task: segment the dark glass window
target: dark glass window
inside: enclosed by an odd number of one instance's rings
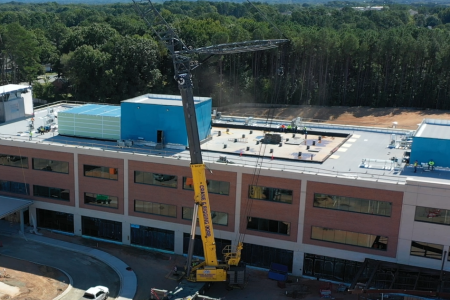
[[[67,162],[59,161],[44,159],[36,158],[32,158],[33,169],[36,170],[48,171],[53,172],[69,174],[69,163]]]
[[[293,262],[293,251],[287,250],[264,246],[244,243],[242,253],[242,261],[252,266],[269,269],[272,263],[276,263],[287,266],[289,272],[292,272]]]
[[[60,212],[41,209],[36,209],[37,221],[37,226],[41,228],[45,228],[55,230],[67,232],[74,233],[74,221],[73,214],[71,214]]]
[[[230,246],[232,241],[224,239],[216,238],[215,237],[216,250],[216,254],[218,259],[223,260],[223,250],[226,246]],[[204,257],[204,253],[203,244],[200,235],[196,235],[195,238],[194,248],[193,255],[200,257]],[[184,233],[183,236],[183,253],[187,255],[189,244],[190,238],[190,234],[188,233]]]
[[[443,247],[443,245],[429,243],[413,241],[412,240],[411,245],[410,255],[414,256],[418,256],[435,259],[442,259]]]
[[[292,190],[281,189],[277,188],[273,188],[260,186],[250,185],[249,188],[249,198],[263,200],[279,202],[285,203],[289,203],[291,204],[293,199],[293,195]]]
[[[116,168],[105,167],[99,166],[85,165],[83,166],[84,170],[84,175],[88,177],[93,177],[106,179],[117,180],[118,178],[118,169]]]
[[[228,182],[212,180],[207,180],[208,193],[224,195],[229,195],[230,185],[230,183]],[[183,189],[193,190],[193,179],[189,177],[183,177]]]
[[[118,208],[118,197],[92,193],[85,193],[84,196],[84,203],[86,204],[100,206],[105,207]]]
[[[391,216],[392,204],[391,202],[364,199],[341,196],[332,195],[316,193],[315,192],[313,206],[316,207],[337,210],[360,213],[376,215],[383,216]]]
[[[446,225],[450,225],[450,210],[436,208],[426,207],[417,206],[416,208],[415,215],[415,221],[426,222],[430,223]]]
[[[96,218],[82,216],[82,234],[88,236],[94,237],[116,241],[122,242],[122,223],[114,221]]]
[[[0,191],[13,193],[20,194],[30,195],[29,188],[29,184],[22,183],[9,181],[0,180]]]
[[[164,174],[147,172],[139,171],[135,171],[134,174],[134,182],[144,184],[161,186],[166,187],[177,188],[177,176]]]
[[[247,229],[254,230],[262,231],[287,235],[290,235],[290,224],[289,222],[285,222],[273,220],[258,218],[252,217],[248,217],[247,220],[248,220],[247,225]]]
[[[228,215],[227,213],[211,211],[211,215],[213,223],[214,224],[227,226],[228,224]],[[193,212],[193,208],[189,207],[182,207],[182,218],[188,220],[192,220]]]
[[[28,157],[19,156],[4,154],[0,154],[0,165],[7,166],[23,168],[28,168]]]
[[[349,245],[375,249],[382,250],[387,250],[388,241],[387,237],[380,236],[353,232],[340,230],[335,229],[312,226],[311,240],[312,239],[331,242]]]
[[[148,227],[140,225],[135,225],[131,224],[131,244],[170,251],[174,251],[174,231],[156,228]]]
[[[159,215],[172,217],[176,217],[176,206],[174,205],[158,203],[140,200],[134,200],[134,211],[136,212],[140,212]]]
[[[335,281],[351,283],[357,274],[359,269],[361,268],[362,262],[340,259],[332,257],[318,255],[306,253],[304,255],[303,271],[303,275],[313,277],[315,278],[318,277]]]
[[[70,191],[66,189],[55,188],[42,186],[34,185],[33,186],[33,196],[40,197],[50,198],[52,199],[59,200],[70,201]]]

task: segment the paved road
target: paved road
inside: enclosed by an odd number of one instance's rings
[[[73,278],[73,289],[61,299],[66,300],[72,300],[81,298],[84,291],[90,287],[98,285],[104,285],[110,289],[110,298],[114,298],[118,295],[120,284],[119,276],[107,265],[89,256],[29,241],[28,243],[25,239],[0,236],[3,246],[0,250],[0,254],[8,255],[16,258],[28,260],[45,265],[59,268],[67,272]]]

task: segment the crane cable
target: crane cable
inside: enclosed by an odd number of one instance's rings
[[[281,88],[280,89],[281,74],[279,73],[279,69],[282,68],[283,60],[283,55],[281,55],[277,63],[275,84],[274,85],[274,91],[272,95],[271,102],[272,106],[269,110],[267,114],[266,123],[271,125],[273,120],[275,109],[273,104],[277,104]],[[253,174],[251,187],[254,187],[258,185],[260,175],[264,158],[264,153],[266,152],[267,144],[263,143],[265,144],[261,144]],[[253,202],[253,198],[250,197],[250,190],[247,195],[247,201],[244,214],[247,223],[251,220],[249,220]],[[239,236],[238,243],[240,243],[244,241],[247,229],[247,225]],[[279,50],[276,51],[279,52]]]

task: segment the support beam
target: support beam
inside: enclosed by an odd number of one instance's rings
[[[399,272],[399,268],[397,267],[394,274],[393,278],[389,287],[389,289],[392,289],[394,285],[397,278]]]
[[[359,279],[365,268],[366,268],[369,261],[369,260],[370,259],[366,258],[363,264],[355,276],[349,288],[350,289],[354,289]]]
[[[20,230],[22,234],[26,233],[24,231],[24,213],[25,209],[21,209],[20,212]]]
[[[414,290],[418,289],[417,288],[417,287],[421,273],[420,270],[417,275],[416,280],[414,286]]]
[[[377,272],[378,268],[380,267],[381,261],[377,261],[375,265],[375,267],[370,276],[369,279],[366,284],[366,288],[369,289],[371,284],[374,277]]]

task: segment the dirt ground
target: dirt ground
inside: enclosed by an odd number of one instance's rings
[[[10,299],[19,300],[52,300],[67,289],[69,280],[65,274],[58,270],[53,268],[17,259],[2,255],[0,255],[0,300]],[[4,275],[6,272],[6,278]]]
[[[392,127],[393,122],[398,122],[397,128],[408,129],[416,129],[418,124],[425,118],[450,120],[450,111],[434,110],[417,110],[401,108],[379,108],[357,107],[333,107],[311,106],[305,106],[297,107],[290,107],[270,109],[266,108],[251,108],[233,107],[221,108],[222,115],[227,115],[276,119],[291,120],[297,117],[301,117],[306,121],[322,122],[349,125],[385,127]]]

